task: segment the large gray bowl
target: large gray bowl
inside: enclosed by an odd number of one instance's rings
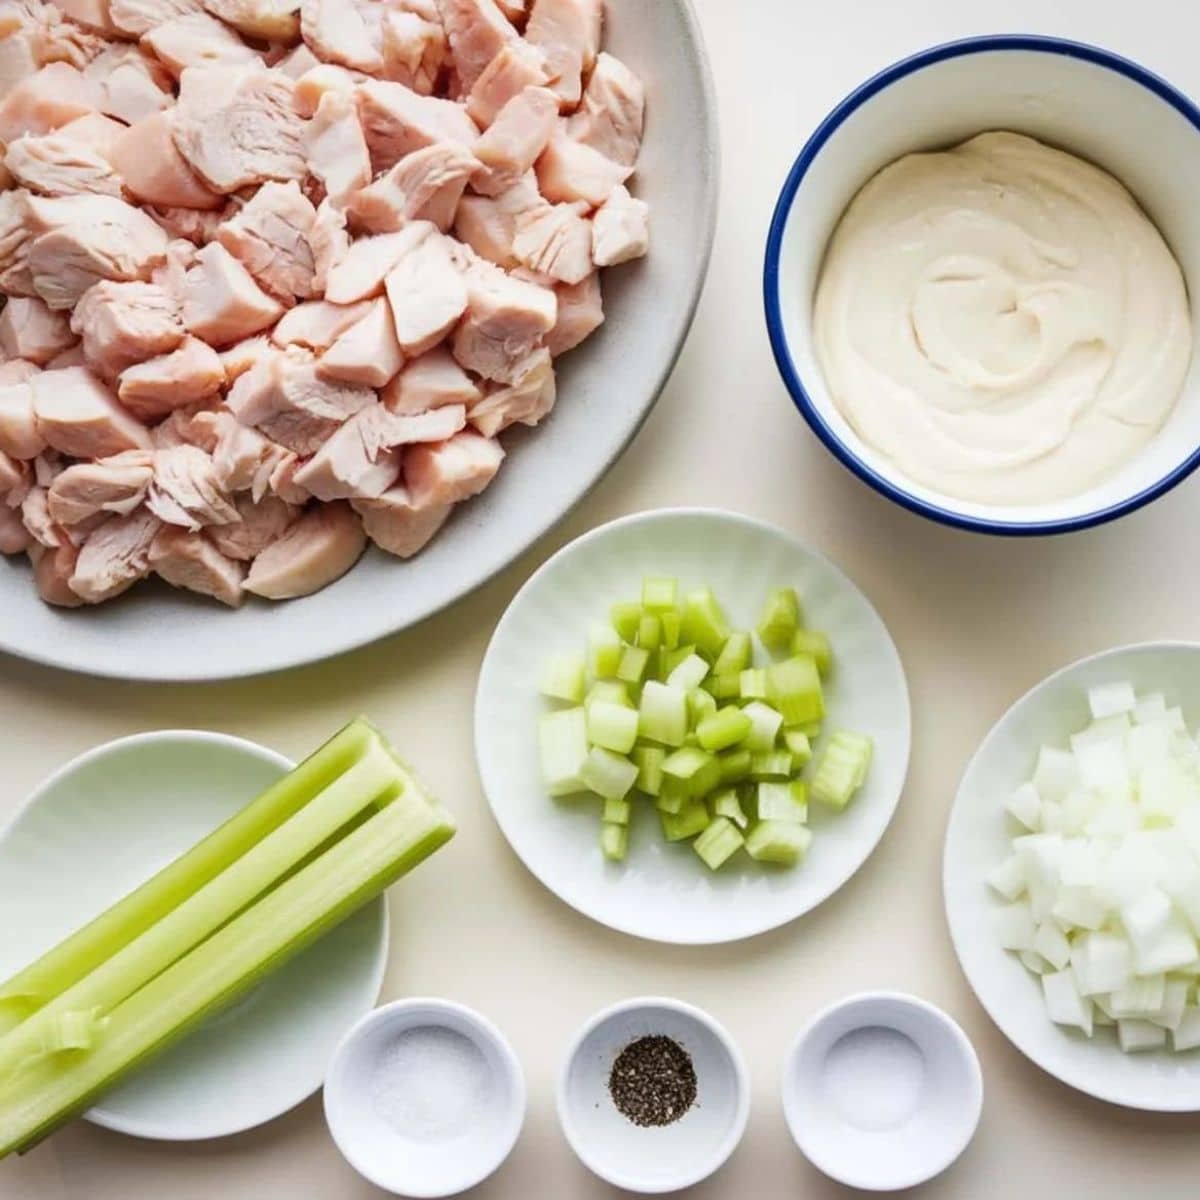
[[[505,435],[509,456],[496,481],[481,497],[463,506],[430,547],[410,563],[373,550],[342,580],[312,597],[280,604],[255,601],[234,612],[158,584],[142,584],[120,600],[96,609],[55,610],[38,600],[24,560],[0,560],[0,650],[59,667],[98,675],[153,681],[212,680],[257,674],[319,660],[409,627],[483,584],[553,527],[601,478],[644,422],[674,365],[691,322],[708,264],[716,218],[718,143],[714,94],[702,37],[689,0],[607,0],[608,24],[605,46],[634,69],[647,84],[647,129],[634,189],[653,206],[650,257],[604,274],[606,322],[598,333],[562,360],[557,408],[541,427]]]

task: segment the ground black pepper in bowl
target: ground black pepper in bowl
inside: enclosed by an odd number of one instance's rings
[[[609,1090],[616,1108],[631,1122],[640,1127],[665,1126],[678,1120],[696,1103],[697,1083],[693,1062],[686,1050],[673,1039],[662,1035],[651,1035],[639,1038],[625,1046],[615,1059],[609,1077]]]

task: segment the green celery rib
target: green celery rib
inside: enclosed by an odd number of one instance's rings
[[[218,1008],[245,993],[274,968],[316,940],[449,840],[456,830],[453,821],[441,807],[427,798],[406,770],[399,768],[401,794],[318,858],[286,880],[115,1008],[93,1048],[84,1053],[40,1059],[0,1088],[0,1157],[26,1150],[92,1104],[101,1093],[153,1055],[178,1040]]]
[[[0,986],[0,1035],[74,984],[135,939],[282,824],[361,757],[375,734],[368,722],[361,719],[351,723],[307,759],[173,863]]]
[[[363,810],[378,801],[389,801],[401,787],[398,763],[375,734],[362,758],[285,822],[164,917],[0,1039],[0,1080],[41,1052],[47,1026],[63,1013],[93,1010],[106,1014],[262,895]]]

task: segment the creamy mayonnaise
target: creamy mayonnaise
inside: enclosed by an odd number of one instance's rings
[[[1023,135],[993,131],[946,152],[908,155],[882,170],[855,196],[830,241],[817,290],[814,329],[816,350],[835,404],[861,437],[914,481],[959,500],[1007,505],[1040,503],[1077,495],[1114,473],[1158,432],[1179,397],[1193,348],[1189,307],[1181,270],[1158,231],[1121,184],[1095,166]]]

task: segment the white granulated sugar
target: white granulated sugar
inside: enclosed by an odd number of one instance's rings
[[[430,1141],[452,1138],[469,1130],[489,1097],[492,1076],[485,1056],[472,1040],[452,1030],[435,1026],[417,1026],[398,1033],[385,1047],[373,1075],[373,1096],[375,1111],[396,1133],[414,1140]]]

